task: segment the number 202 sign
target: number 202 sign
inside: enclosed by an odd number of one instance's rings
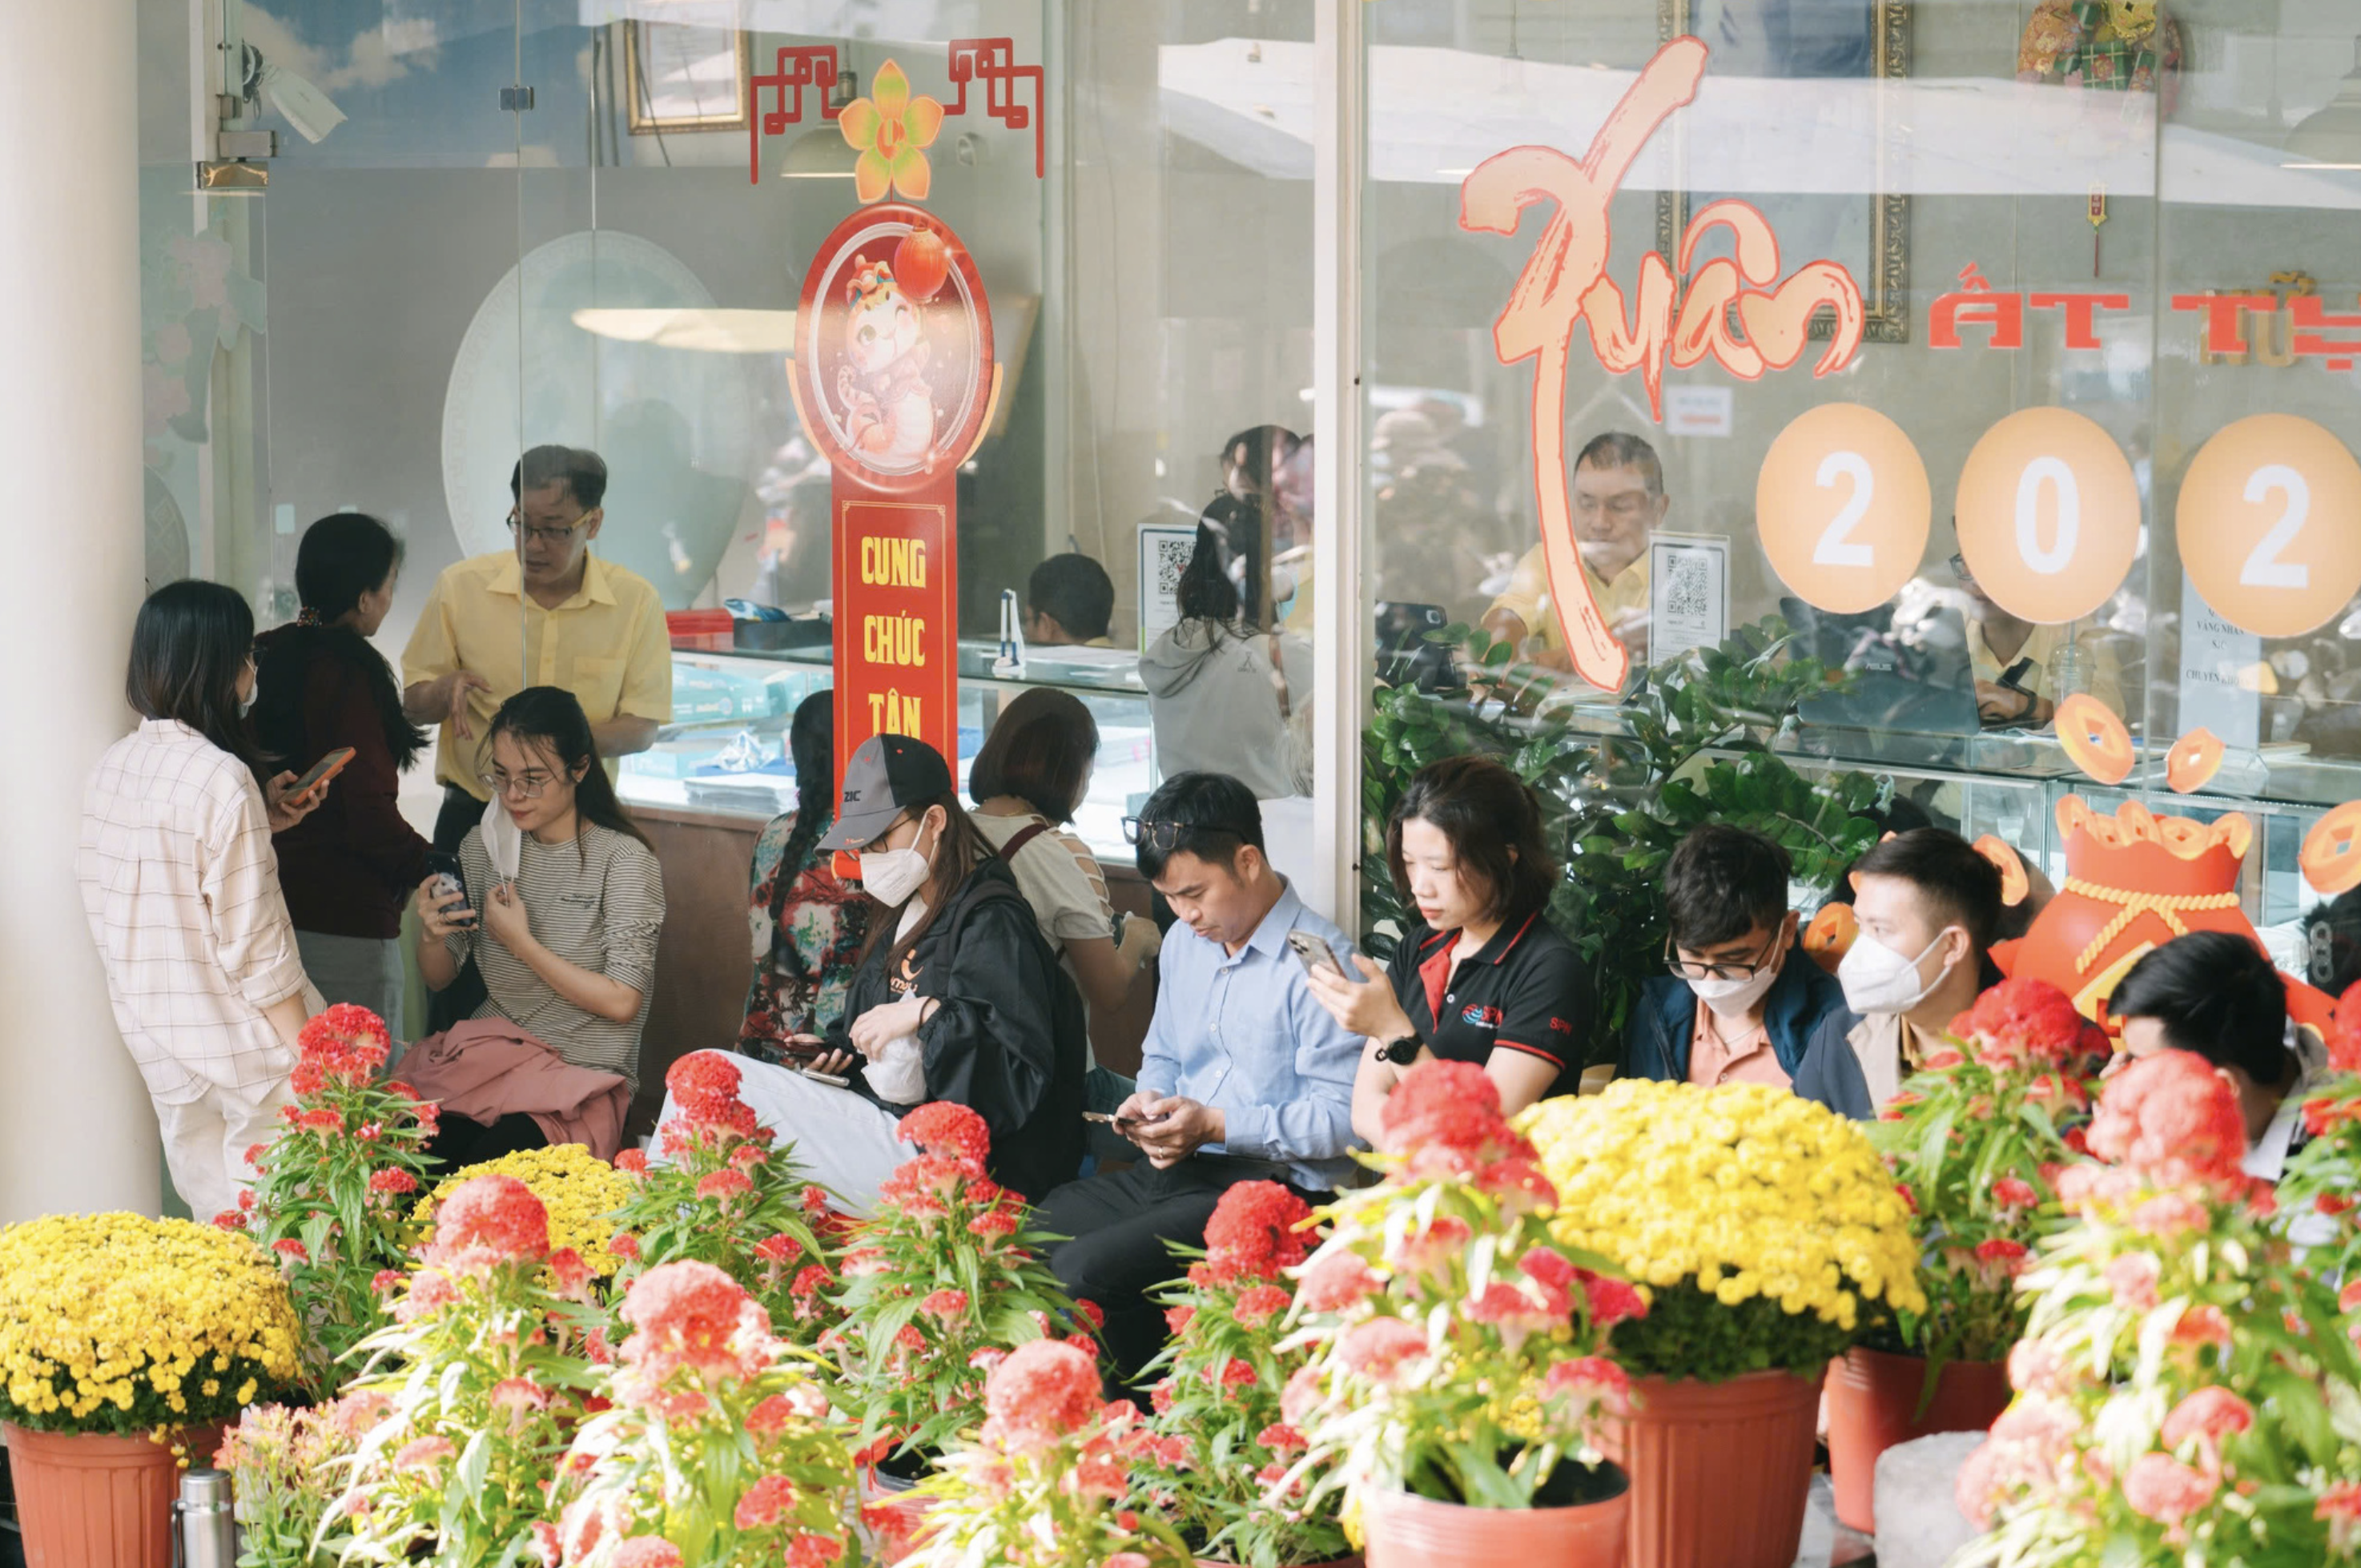
[[[2236,421],[2207,440],[2182,479],[2176,512],[2177,540],[2184,569],[2210,606],[2246,631],[2267,637],[2301,636],[2338,614],[2361,587],[2361,468],[2336,436],[2312,421],[2286,414],[2261,414]]]
[[[1929,535],[1931,513],[1930,484],[1922,460],[1906,433],[1886,415],[1859,404],[1833,403],[1814,407],[1792,422],[1773,443],[1758,478],[1756,507],[1759,532],[1766,555],[1781,580],[1806,602],[1835,613],[1859,613],[1891,599],[1916,571]]]

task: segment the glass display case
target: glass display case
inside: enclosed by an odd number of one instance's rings
[[[627,805],[698,811],[758,821],[795,806],[797,789],[785,736],[796,707],[808,696],[833,687],[830,649],[824,645],[790,649],[676,650],[674,654],[675,717],[651,750],[623,760],[618,791]],[[1128,865],[1133,851],[1123,837],[1120,821],[1142,803],[1157,778],[1147,697],[1136,673],[1137,656],[1124,650],[1079,647],[1029,649],[1021,677],[994,677],[995,642],[969,641],[961,644],[958,785],[965,795],[970,766],[1005,704],[1030,686],[1047,686],[1071,692],[1089,708],[1100,730],[1098,762],[1072,828],[1104,863]]]

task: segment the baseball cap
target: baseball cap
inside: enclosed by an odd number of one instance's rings
[[[950,773],[940,753],[925,742],[902,735],[880,733],[863,741],[848,760],[842,776],[836,820],[816,847],[820,850],[858,850],[884,833],[906,807],[940,799],[954,793]]]

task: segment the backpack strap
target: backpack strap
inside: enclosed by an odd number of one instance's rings
[[[1049,830],[1049,823],[1037,819],[1022,828],[1009,839],[1000,851],[1000,858],[1006,862],[1012,862],[1019,851],[1039,836]]]

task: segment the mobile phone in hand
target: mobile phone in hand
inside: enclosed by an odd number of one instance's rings
[[[1285,942],[1307,970],[1324,966],[1342,976],[1346,973],[1329,944],[1317,935],[1298,929],[1290,929],[1286,935]]]
[[[319,784],[334,777],[357,755],[353,747],[342,747],[331,751],[324,755],[305,773],[287,789],[285,799],[301,798]]]
[[[445,851],[431,850],[425,857],[426,874],[432,879],[434,896],[440,899],[456,893],[464,897],[466,891],[463,874],[457,856]],[[477,913],[464,903],[445,911],[446,917],[457,920],[474,920]]]
[[[1120,1132],[1126,1132],[1144,1124],[1139,1119],[1122,1116],[1109,1113],[1086,1111],[1082,1114],[1086,1122],[1108,1125]]]

